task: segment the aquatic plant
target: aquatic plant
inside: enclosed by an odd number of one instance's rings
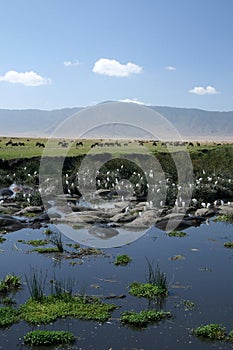
[[[60,295],[66,293],[70,295],[72,295],[74,284],[75,286],[75,280],[69,277],[62,280],[57,280],[54,274],[54,278],[50,281],[51,285],[51,293],[53,294]]]
[[[32,331],[27,333],[24,337],[24,343],[33,346],[39,346],[58,345],[71,344],[75,342],[75,337],[71,332],[63,331],[55,331],[39,330],[35,330],[37,331]]]
[[[4,242],[5,240],[6,242],[6,238],[5,238],[1,236],[0,239],[0,244]]]
[[[45,234],[48,235],[54,234],[54,231],[49,228],[45,230],[44,231],[43,233]]]
[[[0,308],[0,327],[5,327],[9,326],[14,323],[18,322],[20,319],[20,314],[18,310],[13,308],[9,306],[5,306]]]
[[[228,336],[228,340],[231,342],[233,342],[233,330],[229,332]]]
[[[44,294],[45,286],[47,278],[47,270],[44,276],[42,270],[38,271],[37,269],[31,268],[30,270],[30,274],[29,278],[26,274],[25,277],[26,283],[32,300],[40,302],[44,297]]]
[[[5,276],[4,280],[0,281],[0,293],[7,293],[13,291],[15,291],[20,288],[22,284],[21,282],[21,278],[20,276],[16,276],[13,274],[9,274]]]
[[[10,297],[8,296],[6,296],[1,299],[1,303],[4,305],[9,305],[7,306],[14,305],[16,304],[16,301]]]
[[[195,329],[193,331],[195,335],[213,340],[220,340],[225,339],[226,336],[225,327],[219,324],[209,324],[205,325],[198,327]]]
[[[195,303],[190,300],[181,299],[179,304],[174,305],[177,307],[180,307],[184,309],[185,311],[189,311],[194,309],[195,307]]]
[[[132,282],[134,283],[130,284],[130,288],[129,292],[130,294],[140,298],[143,298],[141,297],[152,299],[158,297],[167,296],[168,292],[167,289],[165,289],[160,286],[148,283]]]
[[[174,231],[169,232],[168,235],[170,237],[184,237],[188,234],[187,233],[180,231],[172,230]]]
[[[76,249],[76,250],[80,248],[80,244],[76,243],[67,243],[66,246]]]
[[[219,215],[216,219],[216,221],[224,222],[229,223],[233,223],[233,213],[229,213],[227,214]]]
[[[147,281],[148,283],[158,287],[162,290],[167,291],[168,286],[166,274],[162,272],[161,271],[158,263],[155,269],[154,266],[153,261],[151,262],[146,258],[147,263],[148,267]]]
[[[229,248],[233,248],[233,242],[225,242],[224,245],[224,247]]]
[[[43,240],[39,239],[40,240],[29,240],[27,241],[21,240],[21,243],[23,243],[34,246],[35,247],[39,246],[43,246],[49,243],[48,242],[47,240]]]
[[[139,313],[131,311],[127,311],[122,313],[120,319],[122,323],[130,324],[136,326],[140,327],[141,326],[145,326],[149,323],[154,322],[158,322],[162,320],[163,319],[170,318],[172,313],[168,312],[151,310],[144,310],[140,312]]]
[[[61,253],[63,253],[64,249],[63,246],[62,237],[61,239],[61,234],[60,232],[58,233],[54,233],[51,235],[50,236],[49,240],[52,244],[56,246],[57,250]]]
[[[36,248],[31,251],[33,251],[37,252],[41,254],[57,253],[61,252],[57,249],[59,248],[53,247],[48,247],[46,248]]]
[[[60,318],[64,318],[68,317],[80,319],[93,320],[104,322],[110,318],[110,312],[114,310],[116,306],[112,304],[103,303],[98,300],[80,296],[73,296],[67,293],[56,295],[57,294],[45,296],[39,301],[31,298],[24,304],[20,306],[20,311],[22,319],[29,323],[34,324],[38,324],[42,323],[46,324],[55,321]]]
[[[114,264],[118,266],[119,265],[126,265],[132,261],[132,260],[133,259],[126,254],[122,254],[124,255],[119,255],[117,256],[115,261]]]

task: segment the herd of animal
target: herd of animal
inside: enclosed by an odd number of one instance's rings
[[[160,144],[161,146],[166,147],[167,145],[176,146],[185,146],[192,147],[197,146],[197,147],[201,146],[201,143],[197,142],[175,141],[166,142],[156,141],[147,141],[137,140],[139,141],[135,141],[140,145],[138,146],[144,146],[144,144],[152,143],[152,146],[156,147]],[[100,142],[95,142],[90,145],[91,148],[98,147],[111,147],[118,146],[116,147],[127,146],[134,141],[120,142],[116,140],[117,141],[107,141],[103,142],[103,140],[98,141]],[[6,148],[7,147],[27,146],[27,142],[32,141],[28,139],[24,142],[18,141],[12,141],[12,138],[5,143]],[[68,147],[70,142],[73,143],[75,142],[72,140],[68,141],[64,140],[57,141],[57,145],[61,147],[66,148]],[[35,141],[35,147],[44,148],[45,148],[45,143],[37,141],[36,143]],[[84,143],[81,141],[79,141],[75,143],[75,148],[77,149],[80,147],[84,146]],[[218,143],[215,145],[220,146],[221,144],[222,143]]]

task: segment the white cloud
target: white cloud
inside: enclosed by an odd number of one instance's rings
[[[172,66],[167,66],[166,65],[165,70],[171,71],[175,71],[176,69],[176,67]]]
[[[118,101],[120,102],[133,103],[141,105],[145,105],[145,103],[140,101],[136,98],[131,98],[133,99],[126,98],[128,99],[123,99]]]
[[[72,66],[76,66],[80,65],[80,63],[77,59],[76,61],[71,62],[73,61],[64,61],[64,65],[67,67]]]
[[[211,86],[207,86],[206,88],[201,86],[198,86],[188,91],[191,93],[199,95],[211,95],[220,93],[215,89],[215,88]]]
[[[5,74],[6,75],[0,76],[0,81],[5,81],[11,83],[18,83],[22,84],[26,86],[36,86],[50,84],[51,82],[51,80],[47,78],[45,78],[32,71],[26,72],[19,72],[11,70],[11,71],[6,72]]]
[[[132,74],[137,74],[141,73],[142,69],[143,68],[133,63],[129,62],[126,64],[122,64],[119,62],[113,59],[102,58],[95,62],[92,72],[109,76],[122,77],[127,77],[131,75]]]

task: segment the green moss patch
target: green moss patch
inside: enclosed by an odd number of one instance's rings
[[[145,298],[153,299],[153,298],[162,296],[166,296],[168,295],[168,291],[160,286],[154,285],[149,283],[145,283],[135,282],[130,285],[130,289],[129,292],[130,294],[140,298],[144,297]]]
[[[132,260],[133,259],[126,254],[122,254],[124,255],[119,255],[117,256],[115,261],[114,264],[118,266],[120,265],[124,265],[122,266],[126,265],[132,261]]]
[[[233,223],[233,214],[222,214],[224,215],[220,215],[216,218],[215,222],[216,221],[222,222]]]
[[[27,344],[34,346],[39,346],[58,345],[71,344],[75,342],[75,337],[72,333],[65,331],[53,331],[39,330],[35,330],[37,331],[28,332],[24,337],[24,343]]]
[[[41,254],[57,253],[60,253],[60,250],[58,248],[54,247],[50,247],[46,248],[36,248],[31,251],[35,251]]]
[[[80,319],[102,321],[102,322],[107,320],[111,317],[110,312],[116,308],[116,306],[112,304],[103,303],[98,300],[77,296],[73,296],[66,294],[52,295],[45,297],[39,302],[32,299],[29,299],[25,304],[20,306],[21,317],[28,323],[37,324],[44,323],[44,324],[56,321],[56,319],[68,317]]]
[[[184,237],[188,234],[187,233],[180,231],[172,230],[174,231],[169,232],[168,235],[170,237]]]
[[[34,246],[34,247],[43,246],[49,243],[47,242],[49,241],[43,240],[27,240],[29,241],[22,240],[18,240],[18,242]]]
[[[224,245],[224,247],[228,248],[232,248],[233,250],[233,242],[225,242]]]
[[[226,335],[225,329],[226,328],[221,325],[217,324],[209,324],[205,325],[198,327],[194,330],[194,334],[197,336],[203,337],[206,338],[213,340],[221,340],[225,339]]]
[[[16,276],[13,274],[7,274],[4,279],[0,281],[0,293],[7,293],[9,292],[18,290],[21,286],[22,285],[21,281],[21,277],[20,276]]]
[[[140,312],[139,313],[131,311],[127,311],[122,313],[121,316],[121,322],[123,323],[130,324],[136,326],[145,326],[153,322],[158,322],[164,319],[169,318],[171,317],[171,313],[169,312],[150,310],[144,310]]]
[[[20,319],[20,314],[18,310],[13,308],[9,306],[5,306],[0,308],[0,327],[6,327],[11,325],[14,323],[18,322]]]

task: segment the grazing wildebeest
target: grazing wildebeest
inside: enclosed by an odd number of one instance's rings
[[[76,148],[79,146],[83,146],[83,142],[81,141],[76,143]]]
[[[45,148],[45,147],[44,143],[38,142],[36,144],[36,148],[37,146],[40,147]]]
[[[21,146],[25,146],[25,143],[23,142],[19,142],[18,145]]]
[[[12,140],[8,141],[5,145],[7,145],[5,146],[12,145]]]

